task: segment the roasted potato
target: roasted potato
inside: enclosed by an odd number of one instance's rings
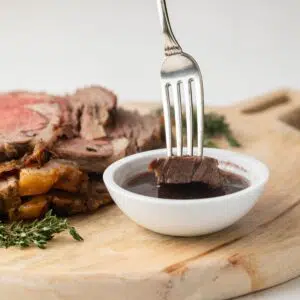
[[[58,169],[44,167],[40,168],[34,167],[36,168],[27,168],[21,169],[20,173],[19,184],[19,190],[20,196],[37,195],[47,193],[57,181],[59,177]]]
[[[81,171],[76,167],[73,166],[75,165],[70,165],[64,164],[66,165],[61,166],[58,170],[59,175],[57,180],[53,187],[57,189],[58,189],[74,193],[79,191],[83,188],[85,188],[85,183],[87,183],[88,178],[87,174],[86,174]]]
[[[41,217],[45,214],[48,209],[48,205],[47,196],[45,195],[38,195],[40,196],[35,196],[31,198],[32,199],[22,204],[18,209],[18,213],[19,219],[26,220],[31,219],[35,219]]]
[[[48,196],[46,195],[38,195],[40,196],[35,196],[31,198],[29,200],[22,204],[17,208],[11,209],[9,212],[9,219],[12,220],[31,220],[36,219],[41,217],[45,214],[48,209],[49,206],[48,201]]]
[[[21,196],[26,196],[44,194],[48,192],[52,188],[59,189],[71,192],[77,192],[81,190],[84,184],[87,180],[87,175],[79,170],[76,164],[71,162],[57,159],[53,159],[55,160],[51,160],[42,167],[33,167],[25,168],[21,169],[20,173],[19,186],[19,192]]]

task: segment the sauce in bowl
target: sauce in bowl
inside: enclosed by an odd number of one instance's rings
[[[246,179],[239,175],[228,172],[226,172],[226,179],[224,183],[221,187],[214,188],[204,183],[199,182],[195,182],[184,184],[164,184],[158,185],[156,181],[155,175],[153,172],[149,172],[145,171],[147,172],[142,172],[130,178],[123,184],[123,188],[129,191],[139,194],[147,196],[168,199],[194,199],[209,198],[231,194],[242,190],[248,187],[249,183]]]

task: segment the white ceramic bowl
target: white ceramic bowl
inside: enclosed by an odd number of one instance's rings
[[[254,205],[261,194],[269,176],[268,168],[261,162],[249,156],[221,149],[204,148],[204,156],[214,157],[220,161],[220,168],[241,175],[250,181],[250,186],[244,190],[228,195],[204,199],[180,200],[162,199],[140,195],[126,190],[122,186],[126,180],[136,174],[147,170],[147,166],[153,159],[166,156],[166,149],[153,150],[129,156],[114,163],[107,168],[103,176],[104,182],[110,194],[117,205],[127,216],[138,224],[153,231],[163,234],[177,236],[194,236],[206,234],[218,231],[234,223],[246,214]]]

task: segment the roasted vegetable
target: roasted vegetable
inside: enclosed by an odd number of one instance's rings
[[[45,195],[38,195],[40,196],[35,196],[33,197],[28,201],[24,203],[18,208],[17,213],[17,219],[28,220],[36,219],[41,217],[45,214],[48,209],[48,205],[47,196]]]
[[[37,195],[47,193],[52,187],[55,188],[65,190],[71,192],[76,192],[83,188],[84,185],[87,180],[87,176],[82,172],[79,169],[76,164],[67,161],[55,159],[51,160],[42,167],[23,168],[20,172],[19,187],[19,191],[21,196]]]
[[[60,167],[58,171],[59,174],[58,179],[54,185],[54,188],[70,192],[75,193],[87,188],[86,186],[87,184],[88,178],[87,174],[82,172],[78,168],[73,165],[63,165],[65,166]]]
[[[20,171],[19,188],[19,192],[21,196],[35,195],[47,193],[55,183],[58,179],[58,175],[57,169],[51,168],[43,167],[41,168],[25,168]]]

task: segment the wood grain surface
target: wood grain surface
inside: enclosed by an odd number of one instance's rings
[[[300,144],[300,93],[296,91],[284,90],[255,98],[234,107],[212,109],[226,115],[237,138],[244,146],[237,150],[252,155],[266,163],[270,167],[271,175],[265,192],[254,208],[240,221],[223,231],[202,237],[194,238],[177,238],[156,234],[140,227],[131,221],[114,205],[101,209],[95,214],[75,217],[70,220],[86,240],[81,243],[76,243],[66,234],[61,235],[51,242],[46,250],[32,248],[24,250],[12,249],[0,249],[0,294],[11,300],[27,299],[34,300],[92,300],[96,299],[113,300],[195,300],[226,299],[273,286],[300,275]],[[156,105],[133,103],[126,106],[146,112]]]

